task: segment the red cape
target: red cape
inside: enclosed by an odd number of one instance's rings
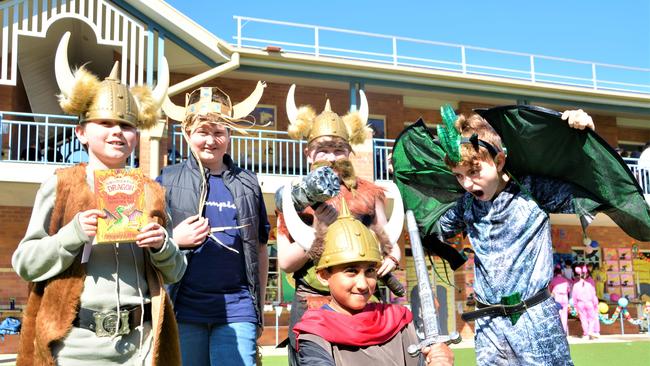
[[[361,347],[382,344],[388,341],[410,323],[413,317],[411,312],[403,306],[386,304],[373,303],[367,305],[363,311],[354,315],[348,315],[325,309],[315,309],[307,310],[302,317],[300,322],[295,325],[293,329],[296,336],[296,349],[298,349],[300,334],[309,333],[319,336],[331,343],[340,345]]]

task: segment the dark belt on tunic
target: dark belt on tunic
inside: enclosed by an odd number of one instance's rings
[[[99,337],[112,336],[116,334],[118,314],[116,309],[108,311],[101,312],[85,308],[80,308],[74,321],[73,326],[90,330],[94,332]],[[120,308],[119,320],[119,329],[116,335],[124,335],[129,334],[131,330],[140,325],[142,315],[143,307],[138,306],[127,308]],[[144,304],[144,321],[151,321],[151,302]]]
[[[516,314],[524,313],[527,309],[536,305],[551,297],[551,294],[547,286],[529,298],[517,304],[511,305],[488,305],[477,301],[477,310],[463,313],[460,317],[466,322],[474,320],[478,318],[488,316],[492,317],[503,316],[508,316]]]

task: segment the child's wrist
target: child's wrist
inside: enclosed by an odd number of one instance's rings
[[[399,269],[400,267],[400,263],[398,259],[394,256],[390,254],[386,254],[385,257],[385,259],[388,259],[392,261],[395,265],[396,266],[395,269]]]

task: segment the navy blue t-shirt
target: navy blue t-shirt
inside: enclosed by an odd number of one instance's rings
[[[223,247],[210,238],[194,251],[182,281],[175,306],[177,318],[182,321],[216,323],[250,322],[257,323],[257,318],[251,295],[248,289],[243,248],[238,229],[230,229],[212,234],[223,244],[240,252],[238,254]],[[237,213],[232,195],[224,185],[222,177],[211,175],[208,182],[208,194],[205,206],[204,216],[208,219],[211,227],[232,227],[237,226]]]

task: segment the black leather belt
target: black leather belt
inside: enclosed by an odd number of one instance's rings
[[[112,310],[104,312],[100,312],[93,310],[84,308],[80,308],[74,321],[73,326],[90,330],[100,337],[107,336],[113,336],[116,332],[118,315],[116,310]],[[120,308],[120,316],[119,329],[116,335],[124,335],[129,334],[131,330],[140,325],[143,307],[139,306],[128,308]],[[144,321],[151,321],[151,304],[144,304]]]
[[[509,316],[515,314],[524,313],[527,309],[536,305],[551,297],[551,293],[549,291],[547,286],[531,297],[517,304],[511,305],[489,305],[481,303],[477,301],[477,306],[478,310],[464,313],[460,317],[465,321],[471,321],[481,317],[490,316],[490,317],[503,316]]]

